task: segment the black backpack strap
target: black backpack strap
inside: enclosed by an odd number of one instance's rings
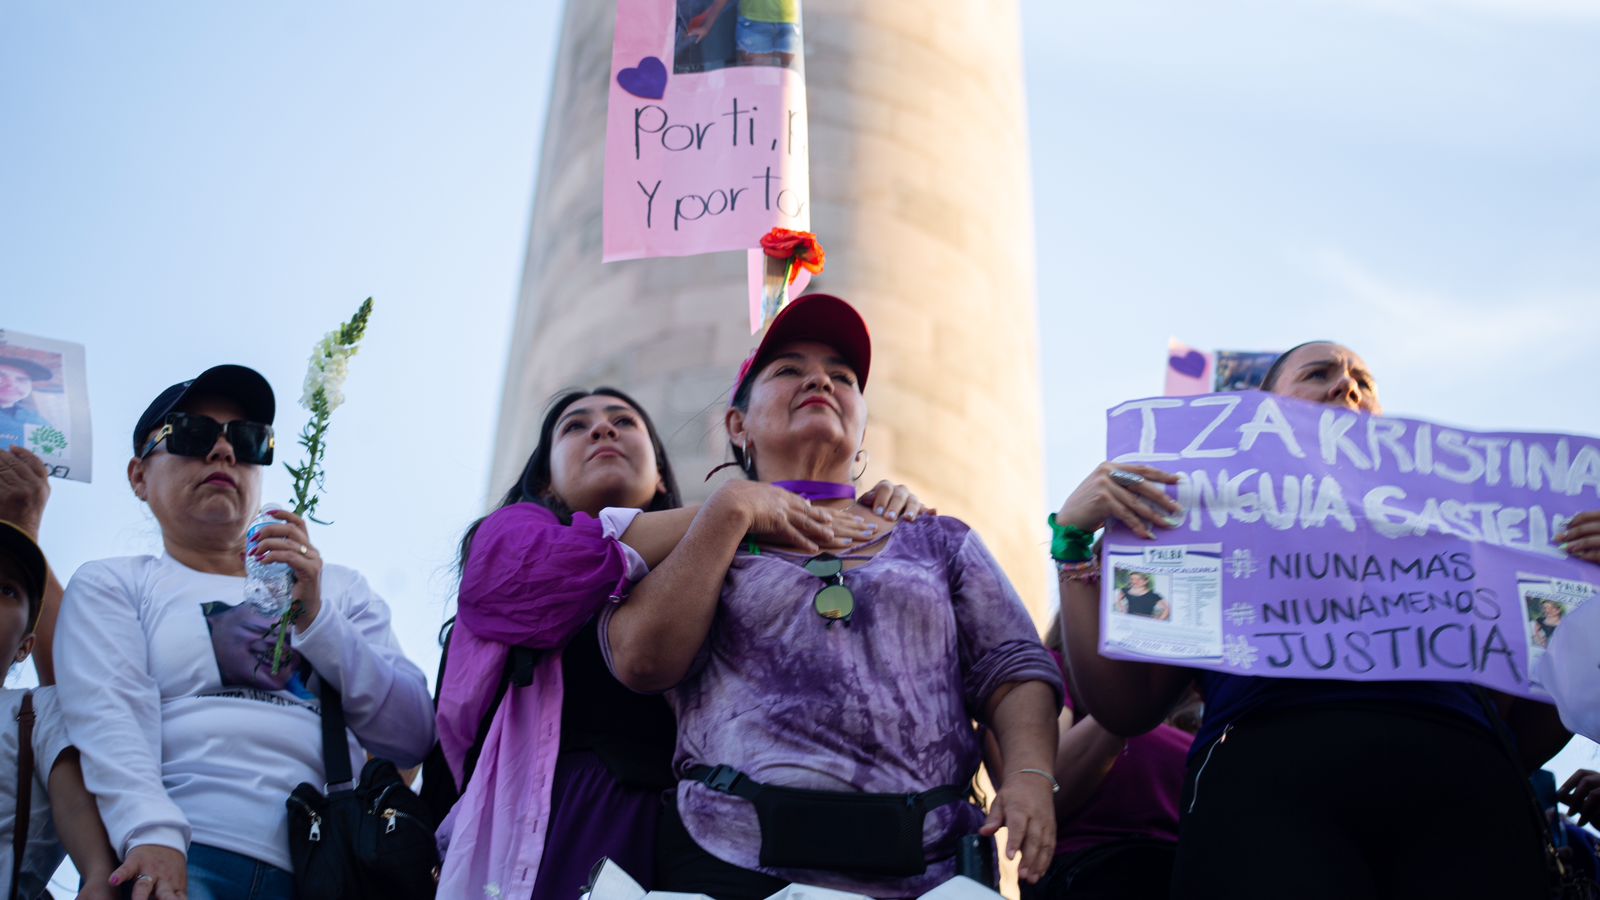
[[[423,763],[423,781],[420,793],[437,823],[441,822],[459,799],[473,773],[499,707],[511,686],[525,686],[531,684],[538,653],[528,648],[511,647],[493,699],[482,716],[474,740],[463,763],[463,776],[459,787],[437,740]],[[436,710],[448,661],[452,618],[443,633],[441,660],[436,674],[434,700]]]
[[[321,678],[320,692],[321,702],[321,727],[326,780],[325,791],[329,793],[340,790],[350,790],[354,788],[345,718],[342,711],[342,700],[339,693],[326,678]]]
[[[463,793],[475,769],[493,723],[494,718],[508,691],[512,686],[523,687],[531,685],[534,667],[537,660],[537,652],[529,648],[513,646],[509,650],[505,665],[493,699],[480,722],[473,744],[464,761],[461,789]]]

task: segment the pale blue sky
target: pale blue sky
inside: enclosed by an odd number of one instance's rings
[[[158,390],[223,359],[258,367],[279,389],[282,432],[302,421],[294,402],[310,343],[370,294],[378,297],[374,323],[334,424],[325,508],[338,524],[317,534],[327,556],[360,567],[394,606],[404,646],[431,673],[454,540],[481,505],[550,80],[559,10],[557,2],[268,4],[13,1],[0,7],[0,326],[87,343],[97,437],[95,484],[57,483],[44,531],[45,546],[63,574],[89,559],[155,549],[155,527],[122,481],[130,422]],[[1242,0],[1093,3],[1023,0],[1050,484],[1039,510],[1051,509],[1101,455],[1103,409],[1125,398],[1158,393],[1167,336],[1205,347],[1271,349],[1326,335],[1367,355],[1390,410],[1474,427],[1600,433],[1594,369],[1600,320],[1600,0]],[[288,492],[279,472],[268,493]]]

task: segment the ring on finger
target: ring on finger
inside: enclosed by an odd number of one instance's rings
[[[1145,477],[1137,473],[1124,470],[1113,470],[1109,473],[1109,477],[1115,482],[1124,487],[1131,488],[1136,486],[1146,481]]]
[[[302,543],[299,547],[299,551],[301,555],[309,557],[309,547]]]
[[[154,876],[146,873],[137,876],[135,880],[137,882],[149,881],[153,882],[156,880]]]

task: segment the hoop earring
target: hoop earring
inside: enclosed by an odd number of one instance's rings
[[[858,481],[864,474],[870,460],[870,454],[864,449],[859,449],[854,457],[854,461],[860,463],[861,469],[850,476],[852,481]]]
[[[754,480],[756,471],[754,446],[752,441],[748,441],[741,448],[743,459],[741,467],[748,477]]]

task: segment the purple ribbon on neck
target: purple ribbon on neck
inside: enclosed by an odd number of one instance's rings
[[[801,480],[773,482],[775,485],[812,501],[843,499],[856,499],[854,484]]]

